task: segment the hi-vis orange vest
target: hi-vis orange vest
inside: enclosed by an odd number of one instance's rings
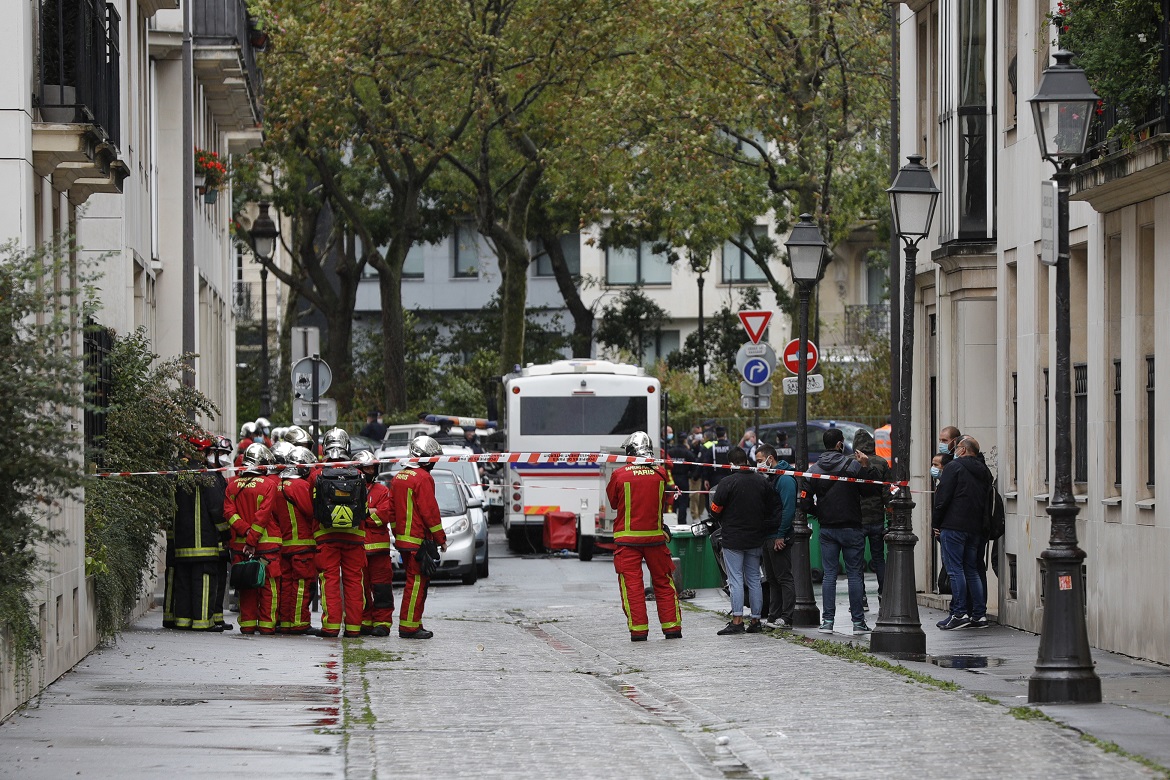
[[[884,459],[889,463],[892,463],[892,449],[891,426],[889,423],[875,430],[874,438],[875,442],[875,454]]]

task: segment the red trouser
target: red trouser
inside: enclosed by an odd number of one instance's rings
[[[365,549],[362,543],[334,542],[319,539],[316,556],[316,565],[320,572],[322,619],[322,635],[335,636],[343,629],[347,635],[360,635],[361,624],[364,607],[364,594],[363,571],[366,561]]]
[[[392,625],[394,606],[392,561],[389,551],[373,553],[367,552],[365,606],[362,623],[364,628],[370,629],[379,626],[389,629]]]
[[[310,609],[312,597],[312,583],[318,574],[315,561],[315,551],[310,549],[306,551],[282,555],[282,571],[280,597],[278,607],[278,629],[280,633],[302,632],[310,627]]]
[[[631,635],[647,635],[649,628],[645,599],[645,589],[641,564],[644,559],[650,572],[659,619],[664,634],[681,631],[681,616],[677,592],[671,575],[674,569],[669,550],[665,543],[646,546],[618,545],[614,554],[614,564],[618,577],[623,606]]]
[[[415,557],[416,549],[403,549],[402,553],[405,572],[405,584],[399,616],[399,633],[413,633],[422,627],[422,618],[430,579],[421,574],[420,565]]]
[[[239,589],[239,624],[241,633],[248,634],[259,632],[265,634],[275,633],[280,585],[281,566],[279,552],[259,554],[267,561],[266,580],[260,588]],[[231,555],[233,564],[246,560],[246,556],[234,550]]]

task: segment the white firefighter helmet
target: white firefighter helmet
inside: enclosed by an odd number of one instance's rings
[[[307,447],[311,445],[312,439],[304,429],[296,425],[287,428],[283,435],[284,440],[294,445],[299,446]]]
[[[243,464],[246,470],[253,471],[264,471],[263,466],[275,465],[275,459],[271,450],[265,445],[258,443],[253,443],[246,448],[243,455]]]
[[[352,454],[352,459],[357,462],[357,468],[363,472],[370,480],[376,476],[378,463],[376,458],[373,453],[366,449],[364,449]]]
[[[417,457],[430,457],[437,456],[442,454],[442,447],[437,441],[429,436],[421,435],[414,438],[410,443],[408,448],[410,456]]]
[[[284,440],[280,440],[275,442],[271,448],[271,451],[275,459],[278,464],[284,464],[289,462],[288,458],[290,454],[297,446]]]
[[[262,431],[266,435],[271,431],[271,423],[267,417],[258,417],[255,422],[258,431]]]
[[[255,434],[257,430],[255,422],[245,422],[241,427],[239,439],[252,438]]]
[[[648,434],[642,431],[636,431],[628,436],[622,444],[622,446],[628,456],[645,457],[653,457],[653,444]]]
[[[322,441],[324,450],[335,449],[343,449],[348,454],[350,443],[350,439],[348,433],[343,429],[335,427],[326,432]]]

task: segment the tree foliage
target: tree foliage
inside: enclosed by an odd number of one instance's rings
[[[0,621],[6,635],[0,651],[12,661],[19,674],[26,674],[31,657],[41,651],[32,595],[46,572],[45,546],[62,542],[60,532],[53,529],[51,520],[68,500],[80,498],[81,464],[77,456],[79,436],[71,422],[80,402],[83,374],[75,353],[77,325],[86,316],[85,292],[75,287],[75,269],[71,267],[65,247],[47,246],[29,252],[11,241],[0,248],[0,353],[6,357],[0,363],[0,419],[13,435],[0,452],[0,574]]]
[[[596,337],[599,343],[608,347],[609,354],[625,361],[640,364],[650,344],[661,334],[662,328],[669,318],[669,313],[644,294],[640,286],[634,286],[622,290],[616,298],[602,307],[600,319],[596,329]]]
[[[105,470],[120,471],[168,470],[184,462],[197,462],[198,454],[185,437],[207,435],[190,421],[200,414],[215,418],[219,410],[199,391],[183,382],[191,355],[162,359],[152,352],[145,330],[141,329],[117,338],[106,361],[114,379],[105,413],[107,431],[87,457],[101,462]],[[157,561],[160,532],[169,527],[175,512],[173,482],[164,476],[145,476],[126,478],[90,478],[86,484],[85,535],[87,573],[94,576],[97,601],[97,627],[101,638],[112,637],[122,628],[141,597],[148,578]],[[205,476],[181,475],[181,481],[209,478]]]

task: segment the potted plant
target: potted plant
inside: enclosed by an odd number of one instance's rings
[[[204,191],[205,201],[211,203],[215,202],[214,197],[207,201],[207,194],[214,191],[218,191],[227,176],[227,167],[220,159],[216,152],[195,148],[195,186]]]

